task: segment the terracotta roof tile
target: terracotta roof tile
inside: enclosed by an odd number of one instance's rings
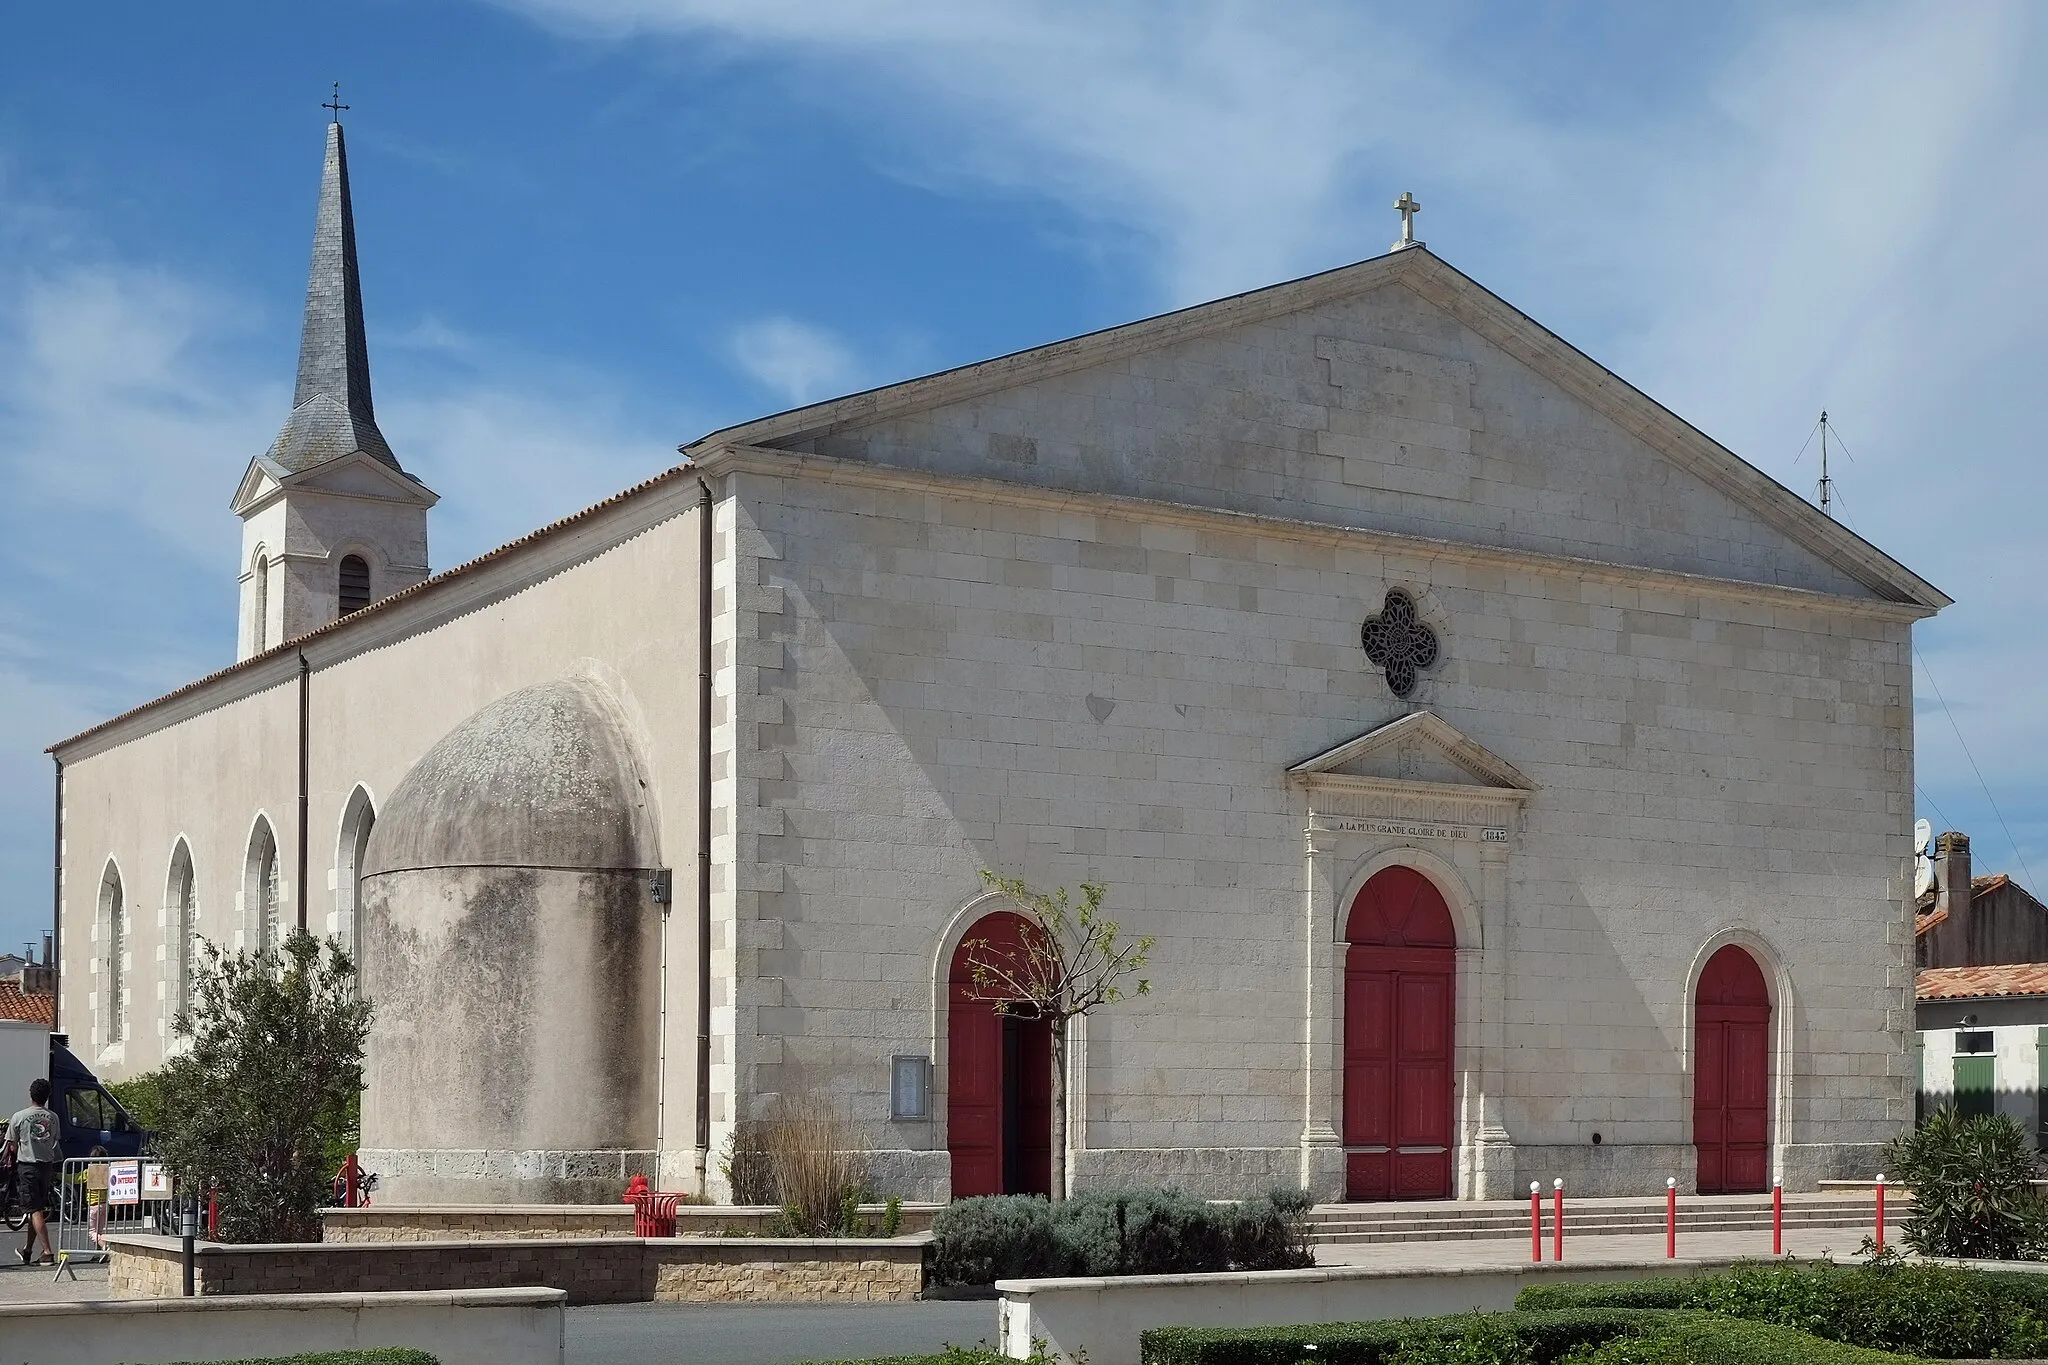
[[[1919,970],[1916,981],[1916,993],[1919,1000],[1965,999],[2010,996],[2048,996],[2048,963],[2022,963],[1989,966],[1934,968]]]
[[[53,994],[26,994],[17,981],[0,981],[0,1019],[38,1023],[46,1027],[54,1027],[56,1000]]]

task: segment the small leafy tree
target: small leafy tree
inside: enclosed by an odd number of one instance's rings
[[[1962,1116],[1951,1106],[1934,1111],[1918,1129],[1891,1140],[1884,1155],[1888,1168],[1913,1190],[1914,1198],[1904,1233],[1908,1246],[1923,1255],[1995,1259],[2036,1258],[2048,1247],[2048,1206],[2031,1182],[2042,1173],[2041,1160],[2022,1125],[2005,1115]]]
[[[296,931],[276,949],[228,954],[206,943],[195,973],[191,1005],[175,1018],[174,1034],[191,1042],[156,1074],[161,1099],[159,1149],[184,1191],[217,1190],[223,1240],[239,1242],[318,1241],[332,1170],[330,1155],[352,1142],[363,1081],[362,1065],[372,1008],[354,991],[355,965],[339,945]]]
[[[983,883],[1013,902],[1034,928],[1018,949],[971,937],[965,944],[973,997],[990,1002],[998,1013],[1048,1022],[1052,1049],[1051,1105],[1053,1126],[1052,1199],[1064,1200],[1070,1185],[1067,1134],[1068,1024],[1104,1005],[1151,993],[1149,980],[1136,976],[1148,963],[1154,936],[1125,938],[1116,922],[1101,913],[1107,889],[1100,884],[1082,883],[1078,905],[1064,886],[1049,894],[1033,891],[1024,881],[981,870]]]

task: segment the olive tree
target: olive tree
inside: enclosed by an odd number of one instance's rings
[[[1022,880],[982,870],[983,883],[1012,902],[1031,927],[1018,947],[972,936],[964,942],[973,998],[990,1003],[998,1014],[1047,1021],[1051,1033],[1052,1199],[1065,1199],[1071,1183],[1067,1137],[1069,1024],[1103,1006],[1150,993],[1150,981],[1136,975],[1146,967],[1154,936],[1125,937],[1117,923],[1101,913],[1107,889],[1099,883],[1081,883],[1078,903],[1064,886],[1049,894],[1033,890]]]
[[[222,1240],[241,1242],[319,1241],[334,1151],[351,1142],[363,1081],[363,1059],[372,1007],[355,992],[355,964],[334,940],[322,945],[302,930],[262,953],[228,952],[203,944],[188,1006],[174,1020],[174,1036],[189,1042],[158,1071],[162,1129],[156,1145],[183,1190],[201,1197],[210,1189],[219,1198]]]

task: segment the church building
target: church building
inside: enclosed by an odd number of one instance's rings
[[[1052,1154],[1046,1026],[1000,1016],[969,987],[962,943],[1014,925],[983,868],[1048,888],[1098,881],[1125,932],[1154,936],[1150,992],[1072,1025],[1066,1136],[1078,1186],[1158,1182],[1217,1197],[1301,1182],[1326,1199],[1493,1199],[1556,1177],[1583,1195],[1748,1191],[1863,1175],[1913,1115],[1912,627],[1950,599],[1404,234],[1389,253],[1331,271],[710,433],[644,482],[460,566],[432,569],[428,491],[375,421],[342,126],[330,126],[293,411],[239,483],[241,639],[235,664],[58,744],[60,1026],[105,1076],[146,1072],[172,1051],[200,940],[258,951],[299,925],[356,951],[374,1010],[361,1155],[391,1202],[614,1201],[629,1174],[718,1196],[732,1125],[799,1095],[835,1104],[870,1148],[875,1192],[924,1198],[1045,1189]]]

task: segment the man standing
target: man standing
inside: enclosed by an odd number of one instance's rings
[[[54,1242],[48,1228],[45,1209],[59,1181],[62,1164],[58,1116],[46,1106],[50,1093],[49,1080],[38,1077],[30,1083],[31,1106],[14,1113],[5,1130],[4,1153],[16,1162],[19,1204],[30,1212],[29,1237],[19,1254],[23,1264],[33,1263],[36,1240],[40,1239],[44,1247],[43,1264],[54,1264]]]

